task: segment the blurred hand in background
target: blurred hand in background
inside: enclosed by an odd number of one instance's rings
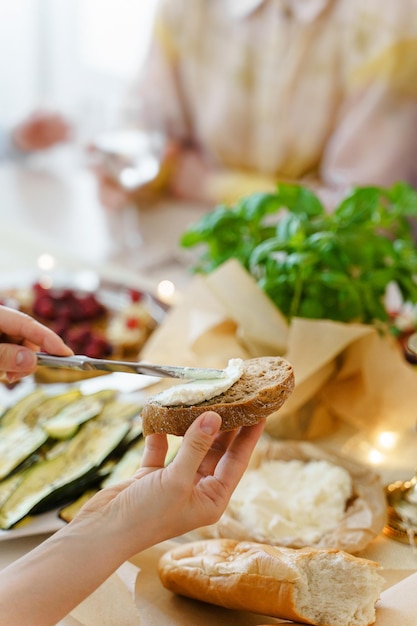
[[[48,149],[58,144],[68,142],[72,136],[72,129],[70,123],[61,114],[49,112],[35,111],[27,118],[18,124],[11,132],[11,140],[15,148],[22,153]]]

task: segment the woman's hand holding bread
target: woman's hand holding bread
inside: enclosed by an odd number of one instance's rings
[[[197,527],[218,520],[225,508],[248,463],[252,452],[263,430],[263,423],[229,432],[219,432],[221,423],[220,417],[216,413],[209,411],[198,417],[190,427],[174,460],[166,467],[167,440],[165,435],[159,434],[149,435],[146,439],[146,446],[140,469],[132,479],[111,489],[101,490],[81,511],[78,521],[82,522],[85,517],[97,518],[101,524],[104,516],[108,528],[114,525],[118,532],[118,544],[125,543],[126,558],[153,543],[177,536]],[[125,522],[122,529],[120,517]]]
[[[98,492],[83,508],[74,520],[34,550],[1,572],[0,577],[0,625],[29,624],[33,626],[46,626],[55,624],[108,577],[128,558],[160,541],[180,535],[198,526],[215,522],[223,512],[231,495],[246,467],[252,452],[262,432],[264,421],[249,427],[220,433],[221,418],[210,410],[198,417],[189,428],[175,459],[165,467],[165,458],[168,446],[166,435],[157,434],[147,437],[142,467],[131,480]]]

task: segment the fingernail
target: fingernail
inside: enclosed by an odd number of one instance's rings
[[[219,427],[219,419],[217,415],[213,413],[209,413],[205,415],[201,423],[201,430],[207,434],[212,435],[218,431]]]
[[[19,350],[16,355],[16,361],[15,359],[16,364],[18,367],[23,369],[32,367],[34,362],[34,354],[27,350]]]

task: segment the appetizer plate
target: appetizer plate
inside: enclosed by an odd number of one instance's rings
[[[0,303],[19,309],[31,315],[60,334],[76,353],[98,358],[113,358],[125,360],[137,360],[138,354],[151,333],[164,318],[167,307],[155,297],[147,291],[106,280],[93,271],[72,272],[55,270],[46,272],[32,271],[15,273],[0,278]]]
[[[151,376],[141,376],[133,374],[115,373],[69,384],[55,384],[39,385],[32,376],[26,378],[13,388],[9,390],[5,385],[0,385],[0,399],[1,413],[38,388],[42,388],[46,393],[52,396],[76,387],[84,394],[92,394],[107,389],[112,389],[118,392],[118,398],[123,401],[136,403],[140,406],[144,401],[147,395],[145,389],[157,383],[159,379]],[[9,530],[0,530],[0,541],[17,538],[53,532],[64,526],[65,522],[58,517],[59,509],[52,509],[47,512],[32,516],[27,516],[13,528]]]
[[[83,298],[91,294],[104,307],[109,319],[116,318],[133,304],[134,307],[139,300],[156,326],[163,320],[167,307],[150,293],[133,289],[128,286],[106,281],[93,271],[74,272],[60,271],[41,272],[37,270],[10,273],[6,276],[0,276],[0,300],[3,304],[25,310],[27,302],[33,301],[33,285],[42,285],[47,289],[71,291]],[[47,394],[54,395],[76,387],[84,394],[94,393],[106,389],[114,389],[117,393],[117,397],[124,401],[142,404],[146,396],[145,389],[157,383],[159,379],[155,377],[123,373],[114,373],[95,377],[60,381],[58,379],[35,375],[24,379],[12,387],[0,383],[0,414],[40,386]],[[46,533],[55,531],[66,524],[58,516],[58,510],[52,510],[45,513],[26,518],[10,530],[0,530],[0,541],[14,538]],[[137,351],[135,346],[131,354],[131,359],[137,359]],[[48,370],[53,373],[52,368],[38,368],[38,370]]]

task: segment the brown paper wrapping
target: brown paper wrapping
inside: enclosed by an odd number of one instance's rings
[[[360,430],[373,430],[378,424],[397,429],[413,427],[416,419],[417,395],[417,378],[415,368],[406,362],[396,341],[388,335],[381,336],[373,326],[360,324],[346,324],[325,320],[293,319],[289,326],[274,305],[237,261],[231,260],[209,275],[194,277],[180,301],[168,314],[165,321],[154,333],[140,357],[156,363],[180,364],[207,367],[224,367],[230,358],[278,355],[285,357],[294,366],[296,386],[292,396],[279,411],[268,418],[267,431],[275,437],[303,439],[323,435],[331,431],[335,420],[342,420]]]

